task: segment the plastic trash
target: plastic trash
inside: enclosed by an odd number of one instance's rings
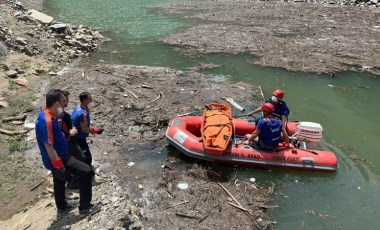
[[[136,163],[133,162],[130,162],[126,165],[131,166],[132,166]]]
[[[179,182],[177,185],[178,188],[182,190],[184,190],[188,188],[188,183],[186,182]]]
[[[249,179],[251,182],[255,182],[257,180],[255,178],[251,178]]]

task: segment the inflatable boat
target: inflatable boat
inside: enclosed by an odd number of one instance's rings
[[[338,165],[338,161],[336,156],[333,152],[322,150],[318,150],[318,144],[323,138],[323,130],[321,124],[310,122],[288,122],[287,129],[291,142],[296,147],[292,148],[284,145],[280,145],[276,148],[272,150],[268,150],[262,149],[257,146],[238,144],[244,135],[252,133],[255,129],[255,123],[244,119],[232,119],[232,139],[225,134],[220,137],[228,141],[227,147],[222,151],[209,151],[208,147],[204,147],[209,143],[204,143],[204,116],[188,116],[186,117],[177,117],[170,121],[168,128],[166,132],[166,137],[169,143],[187,156],[198,159],[217,163],[226,164],[252,166],[264,168],[277,168],[294,169],[323,172],[336,172]]]

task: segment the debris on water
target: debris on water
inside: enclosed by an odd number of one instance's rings
[[[362,188],[358,186],[357,185],[357,189],[361,190],[360,189]]]
[[[177,184],[177,188],[178,188],[182,190],[184,190],[188,188],[188,183],[186,182],[180,182]]]
[[[330,84],[328,86],[333,88],[334,86]]]
[[[129,162],[127,165],[131,167],[132,166],[136,163],[132,162]]]
[[[298,180],[295,180],[295,183],[298,183]]]
[[[255,178],[251,178],[249,179],[251,182],[255,182],[257,180]]]

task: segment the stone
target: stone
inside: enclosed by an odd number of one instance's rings
[[[20,18],[18,19],[25,21],[26,22],[30,21],[34,21],[34,18],[29,15],[25,14],[23,14],[17,18]]]
[[[33,52],[29,49],[31,48],[25,47],[24,46],[24,51],[27,55],[32,56],[33,56]]]
[[[104,38],[105,37],[98,32],[100,31],[95,31],[92,35],[94,39],[98,39],[99,40]]]
[[[7,51],[8,53],[6,45],[0,40],[0,58],[1,58],[7,55]]]
[[[66,29],[68,26],[67,24],[61,23],[56,23],[58,24],[54,24],[50,26],[49,25],[49,29],[56,30],[62,29]]]
[[[56,24],[49,26],[49,29],[54,33],[58,34],[62,36],[67,36],[65,35],[69,32],[67,32],[68,25],[67,24],[60,23]]]
[[[40,22],[41,23],[46,24],[50,24],[53,20],[54,18],[38,11],[36,10],[29,10],[28,13],[32,18]]]
[[[27,39],[26,38],[18,37],[16,39],[16,43],[18,43],[18,44],[23,46],[27,45]]]
[[[6,71],[6,75],[11,78],[13,78],[17,77],[17,73],[18,75],[17,71],[13,70],[8,70],[10,71]]]
[[[79,48],[83,50],[88,50],[88,47],[84,44],[78,41],[73,39],[74,40],[65,40],[65,42],[69,45]]]
[[[8,103],[4,101],[0,101],[0,108],[4,108],[3,107],[5,108],[8,107]]]

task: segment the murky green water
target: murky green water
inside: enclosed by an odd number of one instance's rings
[[[270,96],[274,88],[283,88],[286,93],[285,98],[291,109],[291,119],[317,122],[322,124],[325,130],[325,147],[337,153],[340,161],[337,173],[329,175],[278,170],[272,171],[253,169],[238,170],[239,179],[255,177],[258,182],[264,184],[268,181],[274,181],[278,192],[270,202],[281,206],[271,212],[274,219],[279,222],[278,229],[377,229],[380,222],[380,188],[378,179],[380,174],[380,158],[378,137],[380,137],[380,108],[376,102],[380,96],[380,79],[358,73],[339,73],[335,77],[321,75],[289,72],[281,69],[260,67],[247,64],[249,56],[235,56],[211,55],[190,59],[173,51],[172,47],[155,41],[159,38],[186,27],[191,22],[155,13],[147,7],[159,4],[186,2],[186,0],[116,0],[112,1],[96,0],[84,0],[80,1],[70,0],[46,0],[47,13],[64,22],[76,23],[107,30],[107,36],[113,40],[104,44],[101,50],[91,58],[95,62],[101,59],[111,63],[163,66],[178,68],[186,68],[200,62],[213,63],[223,65],[219,68],[206,71],[212,77],[234,81],[242,81],[261,85],[266,96]],[[160,154],[155,154],[155,158],[142,159],[141,163],[159,166],[157,162],[174,153],[166,150]],[[353,161],[347,156],[357,155],[359,160]],[[234,170],[227,167],[220,167],[225,171]]]

